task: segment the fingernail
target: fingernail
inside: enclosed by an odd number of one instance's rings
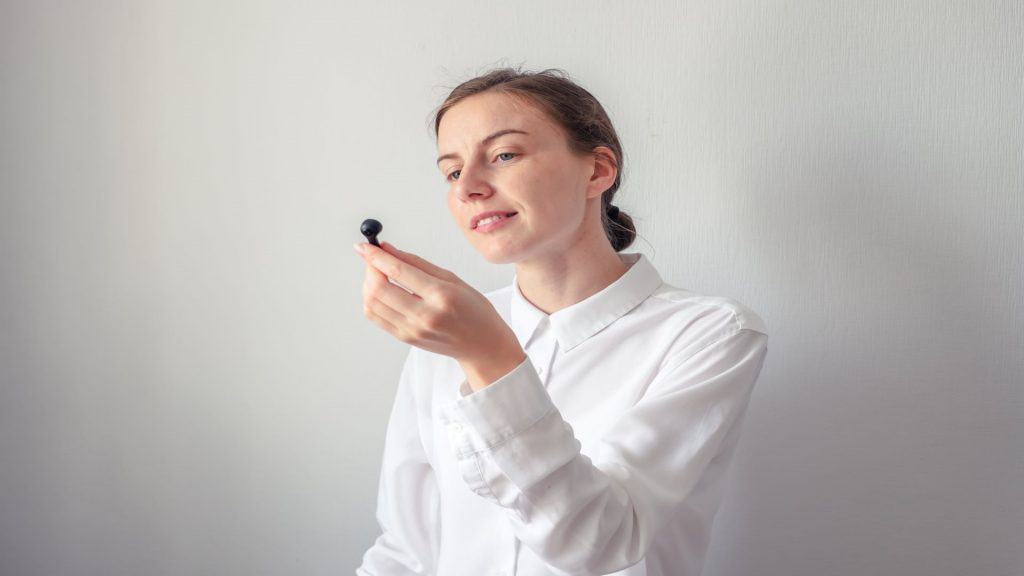
[[[363,250],[362,243],[357,242],[353,244],[353,247],[356,253],[362,254]]]

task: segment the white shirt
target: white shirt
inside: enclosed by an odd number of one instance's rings
[[[665,283],[645,255],[619,253],[629,271],[595,295],[548,315],[523,298],[514,275],[511,285],[485,294],[515,333],[528,356],[518,367],[475,393],[456,360],[412,346],[404,364],[386,434],[376,513],[382,532],[364,556],[356,576],[437,575],[441,576],[584,575],[597,574],[698,576],[702,568],[713,520],[753,387],[768,351],[766,325],[756,313],[735,299],[702,295]]]

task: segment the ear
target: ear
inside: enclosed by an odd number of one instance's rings
[[[614,153],[608,146],[599,146],[594,148],[592,153],[593,163],[593,171],[588,183],[587,198],[594,198],[600,196],[613,185],[618,173],[618,166],[616,162]]]

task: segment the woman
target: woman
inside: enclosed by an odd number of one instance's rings
[[[696,575],[701,571],[713,519],[751,391],[766,356],[766,327],[757,314],[736,300],[702,295],[664,283],[650,261],[640,253],[620,253],[636,236],[631,218],[611,203],[621,181],[622,150],[610,120],[596,98],[555,70],[536,73],[501,68],[455,87],[435,116],[439,169],[450,184],[448,206],[456,224],[488,262],[516,264],[511,285],[482,295],[446,269],[389,245],[356,244],[365,261],[364,315],[411,348],[403,368],[386,436],[376,511],[382,532],[364,556],[357,575],[437,574],[446,576],[581,574]]]

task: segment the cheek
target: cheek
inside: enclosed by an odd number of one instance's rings
[[[561,220],[573,217],[578,210],[578,205],[583,203],[570,184],[551,179],[552,180],[535,180],[525,187],[524,201],[532,210],[534,216],[538,216],[544,220]]]
[[[552,210],[562,213],[566,211],[572,212],[572,206],[581,200],[577,197],[579,184],[575,174],[563,166],[538,162],[532,170],[528,171],[520,183],[521,190],[530,200],[531,204],[543,206],[548,210]]]

